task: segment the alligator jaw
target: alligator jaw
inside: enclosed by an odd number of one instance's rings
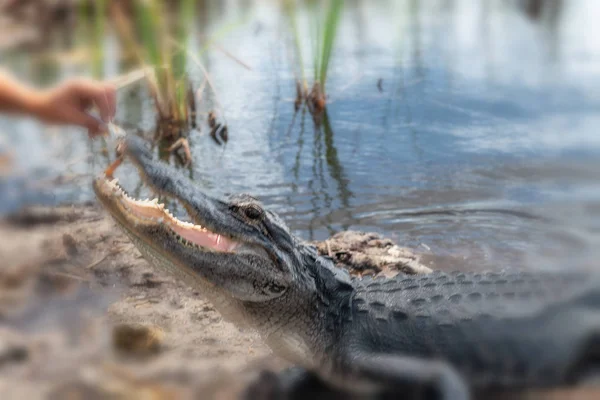
[[[209,298],[223,314],[230,315],[235,322],[244,324],[244,307],[240,302],[263,302],[281,296],[285,291],[289,283],[288,274],[276,265],[266,249],[250,237],[245,238],[236,234],[235,226],[231,227],[228,223],[226,214],[214,212],[210,215],[219,223],[201,223],[198,216],[194,224],[177,219],[165,207],[156,200],[136,200],[127,195],[115,180],[110,180],[105,177],[99,177],[94,180],[93,187],[98,199],[129,237],[145,258],[156,267],[206,292]],[[205,197],[206,206],[210,208],[215,200]]]
[[[168,229],[183,243],[194,245],[206,251],[227,252],[233,252],[238,246],[238,242],[221,234],[213,232],[200,225],[182,221],[173,216],[167,208],[156,199],[150,200],[140,200],[131,198],[119,185],[117,179],[110,180],[104,177],[98,177],[94,182],[94,189],[98,198],[109,211],[122,225],[144,225],[148,226],[159,225]]]

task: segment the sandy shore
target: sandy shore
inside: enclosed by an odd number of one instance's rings
[[[155,271],[97,206],[84,206],[34,209],[0,222],[0,395],[2,399],[70,398],[75,399],[108,398],[204,398],[233,399],[262,369],[278,370],[288,365],[271,354],[254,332],[241,330],[222,319],[216,310],[197,292]],[[390,273],[427,267],[409,250],[397,247],[389,240],[367,235],[358,238],[370,246],[370,250],[354,245],[347,248],[335,241],[319,243],[320,251],[331,253],[336,261],[352,263],[355,273]],[[543,398],[600,398],[597,393],[581,392],[568,396],[564,393],[545,394]]]
[[[42,209],[0,224],[0,254],[6,267],[1,270],[0,283],[1,287],[0,312],[2,327],[0,334],[0,398],[63,398],[66,393],[87,398],[95,392],[100,398],[112,395],[127,398],[153,396],[168,398],[175,395],[186,397],[201,393],[208,398],[231,398],[246,378],[250,378],[255,365],[274,366],[278,364],[253,332],[242,332],[233,325],[223,321],[214,308],[197,293],[166,276],[158,276],[102,211],[94,207]],[[123,324],[136,328],[140,324],[149,329],[146,334],[119,346],[116,337]],[[149,336],[154,337],[155,344],[146,344]],[[222,380],[228,380],[228,385],[218,385]]]

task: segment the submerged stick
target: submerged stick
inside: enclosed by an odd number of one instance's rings
[[[210,132],[210,135],[213,140],[219,145],[223,145],[217,136],[217,131],[221,128],[221,124],[219,123],[215,123],[217,124],[213,126]]]
[[[169,152],[173,152],[179,148],[183,148],[185,156],[185,159],[184,166],[187,166],[191,164],[192,160],[191,149],[190,149],[188,140],[184,137],[181,137],[172,144],[167,150]]]
[[[223,125],[219,131],[219,136],[221,140],[225,143],[227,143],[228,139],[228,130],[227,125]]]
[[[194,92],[191,83],[188,86],[187,94],[186,95],[190,112],[190,117],[191,127],[195,129],[197,126],[196,118],[197,118],[196,100]]]

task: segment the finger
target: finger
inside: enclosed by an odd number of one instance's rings
[[[87,102],[93,102],[98,108],[102,121],[107,122],[111,119],[112,115],[111,108],[114,108],[109,101],[108,97],[109,95],[105,89],[105,85],[92,80],[80,80],[75,83],[75,87],[83,105]]]
[[[97,137],[104,137],[108,136],[108,131],[106,130],[96,130],[96,131],[88,129],[88,137],[91,139],[93,139]]]
[[[106,84],[105,87],[105,93],[107,101],[109,113],[109,117],[111,121],[114,117],[116,113],[116,89],[114,85],[110,84]]]
[[[87,128],[89,136],[94,136],[108,131],[106,124],[101,120],[82,111],[76,109],[72,109],[65,112],[64,119],[69,121],[72,124]]]
[[[96,95],[95,93],[93,100],[98,108],[100,114],[101,120],[105,122],[109,122],[112,116],[107,96],[105,91],[102,87]]]
[[[80,103],[80,109],[83,111],[88,111],[93,106],[93,102],[89,99],[85,98],[86,99],[81,99],[79,103]]]

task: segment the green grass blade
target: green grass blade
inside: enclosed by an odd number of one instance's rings
[[[296,1],[292,0],[286,0],[284,3],[284,10],[290,23],[292,35],[293,35],[295,55],[297,64],[296,68],[300,71],[295,72],[300,78],[302,83],[306,85],[306,79],[304,71],[304,63],[302,53],[302,49],[300,39],[300,33],[298,28],[297,17],[297,5]]]
[[[175,107],[181,119],[186,115],[186,108],[187,104],[185,94],[186,94],[187,68],[187,52],[177,49],[173,45],[172,41],[169,41],[169,45],[172,63],[172,74],[175,85],[174,103],[176,103]],[[195,9],[195,2],[192,0],[182,0],[179,5],[177,20],[177,25],[174,30],[175,41],[180,44],[185,49],[187,48],[191,24],[192,23]]]
[[[319,79],[324,90],[326,84],[327,74],[335,40],[338,26],[343,7],[343,0],[331,0],[330,6],[326,16],[323,38],[321,52]]]
[[[194,6],[195,4],[193,0],[181,0],[178,11],[178,23],[175,29],[175,40],[187,49],[190,28],[194,13]],[[186,75],[187,55],[186,51],[176,51],[172,52],[172,56],[173,74],[176,80],[182,79]]]
[[[320,2],[310,1],[308,5],[309,9],[309,13],[312,14],[311,20],[311,24],[310,28],[312,45],[313,49],[313,79],[315,82],[318,81],[321,62],[321,42],[322,40],[321,35],[322,31],[321,26],[323,23],[323,19],[320,10]]]
[[[93,40],[92,51],[92,74],[97,79],[102,79],[104,75],[104,49],[105,25],[107,10],[107,5],[106,0],[98,0],[93,3],[94,11],[93,32],[92,36]]]

